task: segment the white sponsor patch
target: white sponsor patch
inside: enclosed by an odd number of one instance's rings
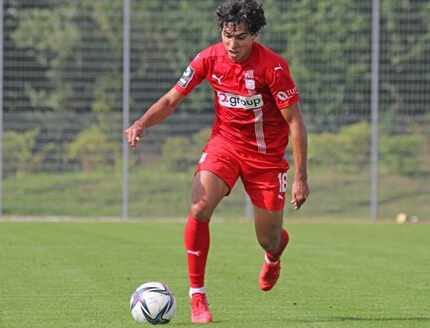
[[[283,102],[296,95],[297,93],[297,89],[295,88],[290,89],[285,91],[279,91],[277,94],[278,99]]]
[[[239,109],[251,110],[263,107],[264,104],[263,99],[261,94],[259,94],[247,97],[223,92],[218,92],[218,101],[220,105],[230,108]]]

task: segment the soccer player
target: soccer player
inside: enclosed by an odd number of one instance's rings
[[[253,204],[256,236],[265,253],[259,279],[259,288],[264,291],[270,291],[277,281],[280,273],[280,258],[289,241],[288,231],[283,228],[283,211],[287,186],[287,175],[288,163],[284,156],[289,137],[291,137],[294,163],[294,177],[291,193],[291,203],[295,209],[299,209],[308,197],[309,191],[307,180],[307,134],[298,105],[299,97],[286,60],[257,41],[258,33],[266,23],[263,7],[257,0],[229,0],[222,3],[216,10],[221,36],[221,42],[204,49],[191,62],[175,86],[150,107],[141,118],[134,122],[124,133],[131,147],[135,147],[146,129],[161,122],[168,117],[188,94],[206,78],[214,92],[214,102],[215,118],[211,136],[198,163],[192,183],[192,200],[184,234],[184,241],[187,254],[191,304],[191,319],[193,323],[208,323],[213,320],[208,305],[204,281],[206,264],[210,242],[209,223],[212,213],[221,200],[228,195],[236,182],[240,178]]]

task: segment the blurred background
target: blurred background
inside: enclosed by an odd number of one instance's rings
[[[146,109],[175,83],[196,53],[220,39],[214,12],[219,0],[162,0],[3,0],[2,7],[3,33],[2,37],[3,65],[1,146],[1,210],[3,217],[127,218],[141,220],[157,218],[185,218],[188,211],[192,173],[208,137],[213,117],[212,94],[206,82],[198,87],[165,123],[148,131],[143,142],[136,151],[128,153],[122,139],[122,128],[144,113]],[[283,55],[288,61],[302,98],[301,106],[309,134],[309,178],[312,194],[303,209],[297,213],[286,205],[286,217],[319,220],[394,221],[400,212],[421,223],[430,220],[430,1],[426,0],[263,0],[268,25],[261,34],[260,41]],[[215,218],[245,218],[248,214],[246,197],[239,182],[236,189],[217,209]],[[290,148],[285,156],[291,159]]]

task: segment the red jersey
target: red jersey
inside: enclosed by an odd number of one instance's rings
[[[285,149],[288,143],[289,127],[285,120],[281,115],[280,110],[298,102],[299,96],[294,82],[291,77],[287,61],[267,47],[255,42],[250,55],[245,62],[235,63],[229,58],[222,43],[215,44],[200,52],[187,68],[174,88],[181,94],[186,95],[192,91],[203,79],[207,80],[214,91],[214,103],[216,116],[213,127],[211,138],[220,136],[233,145],[247,151],[263,153],[283,157]]]

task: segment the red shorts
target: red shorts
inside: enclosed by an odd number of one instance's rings
[[[287,178],[288,162],[284,159],[271,156],[266,154],[250,153],[234,147],[230,143],[219,137],[212,138],[205,148],[196,170],[197,171],[207,170],[213,173],[223,180],[228,185],[231,191],[240,176],[246,191],[255,207],[273,211],[279,211],[283,209],[285,201],[285,193],[287,189]]]

